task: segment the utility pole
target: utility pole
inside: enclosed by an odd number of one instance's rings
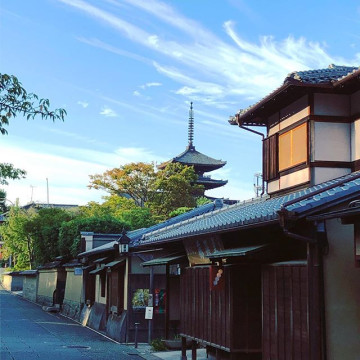
[[[46,178],[47,186],[47,203],[49,206],[49,189],[48,178]]]
[[[31,185],[30,184],[31,190],[31,198],[30,203],[34,202],[33,201],[33,193],[35,186]]]

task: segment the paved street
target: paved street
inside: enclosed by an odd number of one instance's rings
[[[35,359],[68,360],[86,359],[103,360],[137,360],[155,358],[151,355],[142,357],[135,349],[128,346],[118,344],[93,331],[57,314],[45,313],[41,307],[25,300],[0,288],[0,337],[1,341],[0,360],[31,360]]]

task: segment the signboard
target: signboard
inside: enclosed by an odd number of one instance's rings
[[[83,272],[82,268],[74,268],[74,275],[82,275],[83,273]]]
[[[224,272],[224,268],[219,266],[211,266],[210,269],[209,274],[210,290],[223,290],[224,288],[224,281],[225,283],[224,277],[225,273]]]
[[[153,307],[146,307],[145,312],[145,319],[150,320],[154,319],[153,318]]]

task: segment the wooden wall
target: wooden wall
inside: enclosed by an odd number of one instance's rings
[[[185,270],[181,277],[181,322],[182,334],[204,344],[230,352],[241,353],[261,353],[261,270],[259,265],[229,265],[223,267],[223,284],[217,288],[211,289],[210,266],[192,267]]]
[[[308,320],[309,316],[308,301],[308,291],[307,268],[304,262],[290,262],[271,265],[267,265],[263,267],[263,360],[306,360],[310,359],[309,345],[309,329]]]

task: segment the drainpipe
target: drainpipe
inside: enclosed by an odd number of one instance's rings
[[[246,127],[240,123],[239,114],[237,114],[235,115],[236,119],[236,122],[240,128],[253,133],[261,136],[262,138],[262,142],[263,142],[265,137],[263,133],[256,131],[252,129]],[[261,198],[263,196],[265,191],[264,180],[264,176],[262,176],[262,191],[260,195]]]

